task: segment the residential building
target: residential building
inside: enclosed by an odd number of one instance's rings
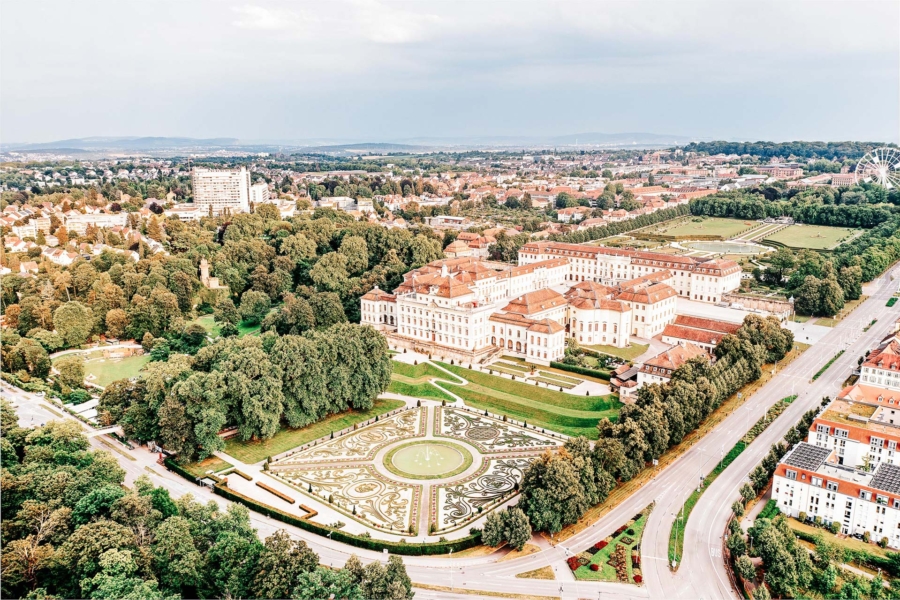
[[[831,185],[834,187],[849,187],[856,184],[856,173],[836,173],[831,175]]]
[[[883,341],[876,349],[869,353],[860,367],[860,383],[892,390],[900,390],[900,336],[892,336]]]
[[[249,201],[251,205],[256,205],[270,202],[270,192],[268,186],[268,184],[263,181],[252,185],[249,188]]]
[[[868,535],[874,541],[884,541],[890,548],[900,548],[900,466],[883,462],[870,472],[839,464],[836,459],[834,450],[806,443],[801,441],[778,464],[773,477],[772,496],[781,512],[795,518],[803,517],[828,525],[837,521],[842,535]]]
[[[246,168],[217,170],[195,167],[191,171],[194,200],[194,205],[207,214],[217,216],[226,212],[231,214],[248,212],[250,200],[250,175]]]
[[[107,228],[126,225],[128,216],[126,212],[114,213],[97,213],[83,214],[71,211],[65,215],[63,223],[67,232],[83,235],[89,225],[99,228]]]
[[[833,450],[837,464],[864,469],[869,469],[883,462],[900,466],[900,455],[897,451],[900,440],[900,393],[858,384],[845,388],[817,417],[810,427],[809,442],[814,445]]]

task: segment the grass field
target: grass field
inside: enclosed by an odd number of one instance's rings
[[[388,391],[403,395],[440,401],[455,402],[453,397],[428,382],[433,378],[451,379],[448,375],[430,364],[424,363],[417,365],[411,365],[397,361],[392,361],[394,370]]]
[[[349,411],[332,415],[318,422],[303,428],[296,429],[282,428],[270,439],[262,441],[242,441],[236,438],[232,438],[226,442],[225,453],[245,463],[252,464],[263,460],[269,456],[276,455],[324,436],[333,431],[337,431],[365,421],[403,406],[404,402],[398,400],[382,399],[376,399],[372,408],[365,411]]]
[[[791,248],[803,249],[822,250],[832,249],[844,241],[848,241],[863,231],[859,229],[811,225],[792,225],[781,230],[771,236],[765,238],[762,243],[769,241],[777,242]]]
[[[644,230],[648,233],[675,237],[690,236],[719,236],[725,239],[735,236],[751,228],[756,222],[716,217],[691,217],[668,226],[664,224],[651,231]]]
[[[117,380],[137,376],[142,368],[150,361],[150,355],[134,356],[118,359],[111,359],[103,358],[101,350],[81,355],[85,358],[84,368],[86,381],[104,387]]]
[[[220,325],[214,321],[213,315],[205,315],[199,318],[194,321],[203,326],[209,335],[214,338],[220,336]],[[250,326],[240,323],[237,327],[239,337],[245,335],[257,333],[260,329],[260,325]]]
[[[605,354],[621,358],[625,360],[632,361],[649,349],[649,344],[640,344],[632,343],[629,347],[621,348],[609,345],[585,345],[586,348]]]
[[[615,395],[599,396],[578,396],[557,391],[443,363],[437,363],[469,382],[466,386],[445,386],[451,391],[462,398],[471,406],[507,416],[515,420],[526,421],[531,425],[573,436],[583,435],[591,439],[597,439],[596,424],[603,418],[615,419],[622,404]]]
[[[206,475],[209,470],[217,473],[233,467],[233,465],[215,456],[211,456],[203,460],[185,465],[184,468],[193,475],[199,477]]]

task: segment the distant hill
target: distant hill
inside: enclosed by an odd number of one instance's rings
[[[152,150],[193,148],[228,147],[238,145],[240,141],[235,138],[219,138],[201,139],[178,137],[87,137],[40,143],[8,143],[0,145],[0,149],[5,151],[72,150]]]

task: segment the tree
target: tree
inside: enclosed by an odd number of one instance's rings
[[[92,329],[93,317],[90,308],[77,301],[71,301],[63,304],[53,312],[53,325],[64,341],[67,347],[77,347],[85,343]]]
[[[316,258],[316,243],[303,234],[300,233],[284,238],[281,244],[280,249],[283,254],[287,256],[295,263],[307,263]]]
[[[219,323],[230,323],[236,325],[241,322],[241,315],[235,306],[231,298],[223,294],[218,297],[214,310],[214,320]]]
[[[494,510],[488,516],[484,524],[482,534],[482,541],[486,546],[496,547],[500,545],[505,541],[504,530],[504,524],[500,512]]]
[[[72,512],[72,521],[77,525],[82,525],[98,518],[108,518],[110,509],[117,500],[125,495],[125,491],[119,486],[108,485],[91,491],[77,502]]]
[[[255,325],[259,324],[271,308],[271,302],[268,295],[258,291],[248,290],[241,296],[240,313],[244,321],[249,325]]]
[[[347,271],[351,276],[358,275],[367,269],[368,265],[369,257],[368,247],[364,238],[357,236],[345,236],[342,241],[338,252],[347,257],[346,267]]]
[[[862,294],[862,268],[859,266],[847,266],[840,269],[837,279],[846,300],[856,300],[860,298]]]
[[[521,486],[521,499],[519,505],[527,516],[533,528],[539,531],[558,532],[566,525],[576,522],[588,508],[579,472],[586,466],[581,456],[573,460],[571,455],[564,449],[554,452],[549,450],[531,464],[525,472]]]
[[[71,388],[81,388],[84,383],[84,362],[80,355],[68,355],[61,358],[57,361],[55,366],[59,373],[59,378],[61,383]]]
[[[167,596],[158,590],[157,582],[153,580],[146,581],[137,575],[138,567],[134,560],[130,550],[109,549],[102,554],[99,561],[101,571],[91,578],[83,579],[80,584],[82,596],[100,600],[173,600],[179,596]]]
[[[114,338],[121,338],[125,333],[128,323],[127,313],[121,309],[118,308],[107,311],[105,319],[107,335]]]
[[[770,256],[768,262],[770,263],[764,272],[764,278],[768,283],[776,285],[781,285],[784,279],[788,276],[790,271],[795,265],[794,253],[790,249],[782,247]]]
[[[391,555],[386,566],[376,561],[365,567],[363,579],[361,586],[361,590],[363,598],[381,598],[393,600],[411,600],[414,595],[412,591],[412,583],[407,573],[402,560],[399,556]]]
[[[319,558],[302,540],[292,540],[285,530],[280,530],[266,538],[258,560],[259,569],[254,579],[252,586],[254,597],[270,599],[289,597],[301,575],[313,571],[317,568]]]
[[[359,586],[353,580],[352,574],[345,569],[338,571],[318,566],[315,570],[300,574],[290,597],[295,600],[319,600],[325,598],[333,598],[351,600],[364,600]]]
[[[532,534],[532,530],[527,517],[519,508],[512,507],[503,512],[504,537],[508,540],[510,546],[516,550],[522,550],[527,542],[531,540]]]
[[[195,547],[191,532],[191,523],[182,516],[172,516],[164,521],[157,529],[156,540],[152,548],[153,564],[160,576],[160,582],[164,590],[176,593],[187,587],[194,587],[200,582],[200,573],[198,568],[202,563],[202,557]]]
[[[736,569],[741,578],[747,581],[752,581],[755,576],[755,569],[751,559],[746,554],[742,554],[736,561]]]
[[[320,292],[312,295],[308,298],[308,302],[314,314],[315,324],[316,328],[328,328],[335,324],[346,322],[347,318],[339,296],[335,293],[329,292]]]
[[[331,252],[319,259],[316,264],[309,272],[310,278],[320,291],[334,292],[340,294],[345,293],[349,286],[348,259],[346,255],[338,252]]]

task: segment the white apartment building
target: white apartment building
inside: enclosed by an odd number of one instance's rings
[[[192,181],[194,204],[206,214],[217,216],[225,212],[233,214],[238,213],[249,212],[250,194],[250,175],[246,168],[217,170],[195,167],[192,171]]]
[[[900,394],[886,390],[857,384],[844,389],[812,423],[808,439],[811,444],[834,451],[836,463],[852,467],[868,469],[884,462],[900,466],[900,454],[897,449],[900,442]]]
[[[249,189],[249,202],[254,205],[270,202],[270,193],[268,185],[265,181],[251,185]]]
[[[66,214],[63,225],[68,233],[76,232],[79,235],[83,235],[89,225],[99,228],[107,228],[119,226],[125,226],[127,222],[128,214],[124,212],[116,213],[103,213],[83,214],[71,212]]]
[[[817,520],[824,524],[839,523],[843,535],[861,535],[868,532],[872,541],[887,540],[887,546],[900,549],[900,466],[883,462],[870,472],[839,464],[834,450],[802,442],[785,456],[776,468],[773,480],[772,497],[782,512],[796,518],[802,513],[809,519]]]
[[[668,271],[672,274],[671,286],[678,296],[704,302],[721,302],[724,295],[739,288],[741,279],[741,267],[733,261],[719,259],[709,260],[626,249],[556,242],[531,242],[522,247],[518,256],[520,265],[557,257],[569,259],[570,266],[567,281],[596,281],[608,286],[612,286],[661,271]]]

